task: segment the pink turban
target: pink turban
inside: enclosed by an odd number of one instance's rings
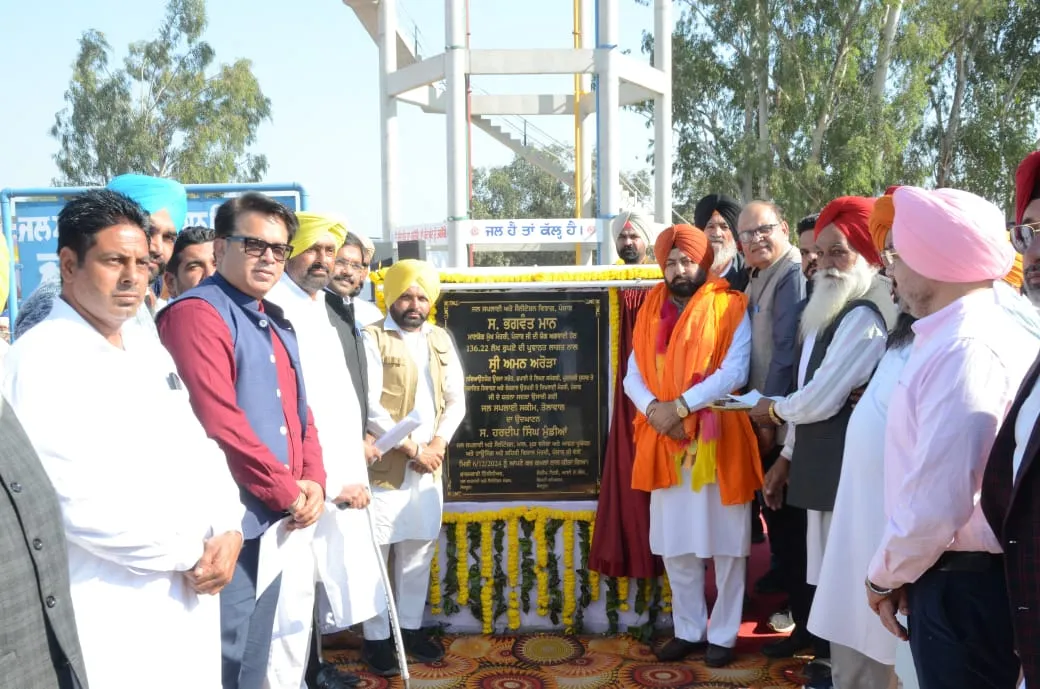
[[[870,233],[870,219],[875,200],[871,198],[849,196],[836,199],[827,204],[820,213],[817,220],[814,238],[818,237],[822,230],[833,223],[847,239],[849,245],[869,263],[875,266],[881,267],[881,260]]]
[[[924,277],[941,282],[966,283],[1001,279],[1011,271],[1015,253],[1007,239],[1003,213],[994,204],[969,192],[953,189],[925,190],[920,188],[903,186],[893,193],[895,211],[892,229],[894,246],[901,259],[913,270]]]

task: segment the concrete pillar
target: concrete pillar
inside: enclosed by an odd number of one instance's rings
[[[672,225],[672,95],[671,91],[672,71],[672,0],[655,0],[654,43],[653,66],[664,72],[667,78],[665,93],[656,97],[654,103],[654,118],[655,138],[654,151],[655,217],[657,222]]]
[[[388,95],[387,76],[397,70],[397,53],[396,49],[397,29],[396,0],[380,0],[378,14],[378,28],[380,108],[382,213],[382,237],[384,241],[393,241],[393,229],[396,223],[397,199],[398,134],[397,105],[396,98]]]
[[[598,20],[597,68],[598,76],[597,103],[597,123],[598,199],[599,211],[597,215],[601,226],[600,263],[614,263],[617,259],[616,247],[609,231],[609,223],[620,211],[620,187],[619,132],[618,119],[620,108],[619,83],[616,64],[618,33],[618,0],[598,0]]]
[[[587,218],[596,217],[596,209],[592,207],[592,181],[594,176],[593,163],[593,148],[595,144],[594,118],[586,114],[582,119],[582,164],[583,178],[581,182],[582,216]],[[595,49],[595,19],[592,0],[580,0],[582,5],[581,48],[586,49]],[[592,93],[592,82],[591,75],[585,75],[581,76],[583,93]]]
[[[465,79],[467,67],[466,32],[466,20],[463,0],[445,0],[446,14],[446,52],[445,57],[447,145],[447,182],[448,208],[447,229],[449,245],[449,267],[463,267],[468,265],[468,253],[465,232],[465,222],[469,217],[468,158],[466,91]]]

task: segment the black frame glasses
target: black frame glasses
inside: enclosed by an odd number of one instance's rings
[[[283,263],[291,256],[293,250],[291,245],[278,243],[270,243],[257,238],[234,235],[224,237],[224,240],[242,243],[244,254],[254,257],[261,258],[270,250],[275,261]]]
[[[742,243],[746,243],[752,241],[757,238],[767,236],[773,232],[779,225],[779,223],[770,223],[739,232],[738,237]]]

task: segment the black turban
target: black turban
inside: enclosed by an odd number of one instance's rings
[[[728,224],[735,240],[737,240],[737,226],[739,215],[742,209],[741,204],[735,199],[726,195],[712,194],[704,197],[697,203],[694,213],[694,225],[703,231],[714,212],[718,212]]]

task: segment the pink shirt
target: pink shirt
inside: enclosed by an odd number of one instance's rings
[[[885,438],[885,503],[887,522],[883,538],[868,570],[868,578],[879,587],[896,588],[915,581],[947,550],[1002,552],[978,504],[983,474],[996,434],[1038,349],[1038,341],[1005,313],[990,289],[972,293],[914,324],[916,337],[911,354],[890,402]]]

